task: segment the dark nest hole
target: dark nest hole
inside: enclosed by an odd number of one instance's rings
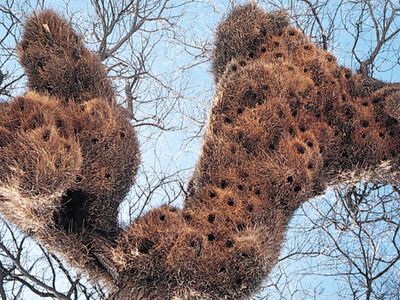
[[[236,225],[237,231],[241,232],[242,231],[246,229],[246,225],[245,224],[240,222],[241,223],[239,223]]]
[[[353,107],[349,106],[344,106],[342,110],[344,115],[349,119],[351,119],[355,114],[355,109]]]
[[[254,107],[257,105],[265,103],[263,97],[256,92],[250,89],[245,92],[242,98],[243,102],[243,104],[247,106],[248,107]],[[266,85],[265,87],[267,87]]]
[[[61,201],[61,207],[54,215],[53,219],[55,223],[58,227],[63,229],[67,232],[80,233],[87,224],[86,220],[88,216],[89,196],[87,193],[81,190],[67,190],[67,192],[62,196]]]
[[[44,123],[44,116],[42,112],[35,114],[32,118],[29,123],[29,129],[33,129],[31,130],[41,127]]]
[[[301,132],[304,132],[308,129],[303,125],[301,125],[300,124],[299,129]]]
[[[226,116],[224,118],[224,122],[227,124],[231,124],[233,121],[230,117]]]
[[[221,189],[225,189],[228,185],[228,181],[225,179],[223,179],[222,181],[221,179],[220,186]]]
[[[301,191],[301,187],[299,186],[295,186],[294,191],[295,192],[297,193]]]
[[[300,145],[296,145],[296,149],[299,154],[304,154],[305,152],[305,151],[304,147]]]
[[[56,119],[55,123],[57,128],[58,129],[62,129],[64,127],[64,123],[62,119]]]
[[[211,198],[215,198],[217,195],[215,191],[211,190],[209,192],[209,197]]]
[[[187,213],[185,213],[184,212],[183,217],[186,222],[189,222],[193,220],[191,219],[193,219],[191,214]],[[161,216],[160,216],[160,220],[164,221],[161,219]]]
[[[154,245],[154,242],[146,238],[142,240],[138,246],[138,252],[144,254],[148,254]]]
[[[225,244],[225,245],[227,248],[231,248],[234,247],[234,242],[231,240],[227,240]]]
[[[51,134],[50,130],[47,130],[43,133],[42,138],[43,140],[47,142],[48,141],[50,140],[50,136]]]
[[[268,149],[270,149],[272,151],[276,150],[276,146],[273,144],[269,144]]]
[[[207,219],[209,223],[212,223],[210,224],[214,223],[215,219],[215,214],[209,214]]]
[[[364,129],[365,128],[369,127],[369,121],[365,120],[363,120],[361,121],[361,125]]]

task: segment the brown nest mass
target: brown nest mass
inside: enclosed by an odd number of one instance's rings
[[[366,179],[389,183],[398,182],[400,139],[400,86],[363,78],[338,65],[334,56],[318,48],[298,30],[290,26],[284,13],[267,13],[253,5],[236,7],[217,28],[213,58],[213,71],[217,87],[200,158],[188,186],[188,192],[183,210],[165,206],[152,210],[123,230],[117,226],[117,208],[133,183],[139,161],[139,151],[135,133],[124,110],[116,104],[111,84],[98,58],[89,51],[67,23],[50,10],[35,14],[26,21],[19,49],[20,58],[28,77],[30,92],[0,107],[0,209],[4,217],[35,236],[41,242],[64,255],[73,265],[82,269],[94,280],[102,279],[114,286],[113,299],[245,299],[256,292],[277,261],[287,225],[295,209],[309,199],[323,193],[328,186],[349,180]]]

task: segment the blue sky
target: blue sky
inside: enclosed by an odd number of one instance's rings
[[[139,133],[142,155],[142,165],[139,173],[137,185],[131,192],[131,200],[146,184],[146,179],[155,180],[164,174],[172,174],[179,170],[185,170],[178,175],[182,182],[186,181],[190,175],[200,151],[201,143],[201,138],[190,139],[194,132],[198,131],[207,116],[211,102],[214,88],[209,63],[199,64],[190,69],[186,69],[187,65],[193,60],[193,56],[188,54],[182,47],[167,36],[157,46],[152,57],[153,72],[158,78],[177,79],[172,81],[174,89],[179,91],[185,83],[189,87],[184,89],[184,96],[177,99],[167,99],[164,105],[173,105],[173,109],[167,120],[168,125],[178,128],[174,131],[162,132],[155,132],[153,128],[139,127]],[[280,268],[284,267],[287,273],[292,273],[295,280],[290,283],[289,290],[303,289],[317,292],[306,294],[294,294],[293,299],[337,299],[336,291],[342,289],[344,283],[333,277],[311,275],[294,276],[302,271],[307,264],[312,265],[314,270],[321,266],[321,272],[325,271],[323,258],[315,257],[299,262],[291,261],[287,264],[278,265],[271,277],[276,279],[280,274]],[[191,4],[179,21],[180,35],[191,41],[211,41],[213,37],[213,30],[223,14],[225,14],[229,6],[229,1],[201,1]],[[352,38],[343,30],[338,30],[336,35],[334,53],[342,65],[354,66],[354,58],[349,54]],[[378,78],[390,81],[400,81],[400,66],[390,69],[394,64],[392,55],[388,53],[380,58],[382,71],[375,74]],[[88,1],[70,0],[68,8],[77,17],[71,21],[79,22],[79,15],[86,15],[91,6]],[[177,191],[159,189],[153,196],[148,209],[155,207],[167,201],[169,193]],[[300,209],[290,225],[295,228],[312,226]],[[375,36],[371,30],[357,49],[358,53],[368,52]],[[293,241],[297,244],[301,243],[297,230],[293,229],[288,231],[288,242],[283,247],[283,256]],[[312,207],[321,203],[333,203],[334,195],[332,191],[324,196],[327,202],[314,200],[304,209],[312,211]],[[125,202],[121,207],[121,221],[126,224],[129,219],[129,206],[133,202]],[[53,8],[61,13],[65,12],[65,4],[61,1],[48,1],[47,7]],[[146,109],[153,111],[153,106],[141,106],[139,114],[144,114]],[[154,86],[154,82],[150,81],[144,86],[150,91]],[[272,292],[271,299],[279,299],[276,293]],[[338,1],[331,1],[331,5],[335,6]],[[260,292],[260,299],[267,292]],[[153,134],[158,138],[146,138]],[[147,97],[151,97],[152,93],[146,93]],[[195,55],[197,50],[191,50]],[[179,205],[179,200],[173,204]],[[273,281],[267,281],[267,285]]]

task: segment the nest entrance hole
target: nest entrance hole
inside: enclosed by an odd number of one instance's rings
[[[88,214],[88,209],[89,195],[85,192],[81,190],[73,190],[69,189],[61,198],[61,207],[59,211],[54,214],[54,220],[57,226],[63,229],[67,232],[71,232],[78,233],[82,231],[87,222],[86,221]]]

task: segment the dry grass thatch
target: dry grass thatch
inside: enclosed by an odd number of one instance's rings
[[[112,239],[119,233],[117,219],[118,207],[133,183],[139,162],[139,151],[135,132],[124,109],[116,105],[111,84],[98,58],[84,47],[80,37],[73,32],[69,24],[51,11],[46,11],[27,18],[18,52],[28,78],[28,86],[33,90],[0,107],[0,196],[2,200],[1,211],[4,216],[25,231],[34,234],[40,242],[61,253],[73,264],[92,274],[93,278],[108,277],[94,255],[95,236],[100,235]]]
[[[0,185],[1,211],[5,217],[25,230],[33,232],[40,241],[63,254],[76,266],[80,266],[94,279],[114,280],[118,287],[110,299],[245,299],[256,291],[277,261],[287,225],[295,209],[305,201],[322,193],[330,185],[363,176],[384,182],[399,182],[399,120],[400,86],[364,79],[339,65],[331,54],[316,47],[299,31],[289,26],[285,14],[267,14],[254,5],[246,5],[233,10],[217,29],[213,65],[214,78],[218,83],[200,158],[188,187],[188,193],[183,210],[165,206],[152,210],[122,231],[118,227],[116,219],[118,205],[133,183],[139,160],[139,154],[135,133],[122,109],[115,105],[111,86],[97,58],[87,50],[69,25],[51,12],[44,12],[28,19],[19,50],[32,92],[0,107]],[[48,76],[57,70],[59,76]]]
[[[27,19],[24,25],[24,29],[18,49],[21,64],[24,68],[29,81],[28,86],[39,93],[50,94],[57,97],[63,101],[68,101],[83,102],[97,97],[101,97],[110,101],[114,101],[114,92],[112,88],[110,80],[106,77],[106,73],[98,57],[85,48],[81,38],[72,29],[69,23],[59,17],[54,11],[45,11],[34,15]]]
[[[252,4],[235,9],[217,28],[213,65],[214,75],[218,84],[200,159],[189,185],[189,193],[183,210],[168,211],[166,207],[153,210],[136,222],[122,234],[114,251],[114,259],[129,283],[172,299],[191,299],[193,291],[200,293],[202,299],[243,299],[255,292],[276,262],[287,224],[294,210],[306,200],[323,193],[327,186],[344,180],[348,174],[365,176],[377,170],[383,161],[391,162],[391,168],[379,168],[382,172],[373,176],[384,181],[397,180],[399,146],[398,97],[399,86],[383,87],[378,81],[367,88],[361,77],[339,66],[331,54],[316,47],[298,30],[289,26],[282,15],[266,14]]]

